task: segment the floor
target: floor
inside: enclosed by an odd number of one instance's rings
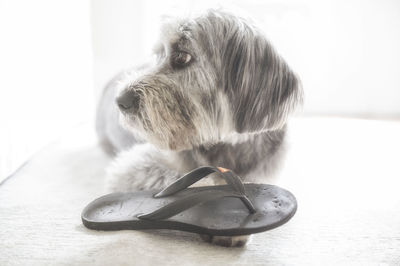
[[[82,127],[73,131],[65,138],[41,151],[11,177],[0,183],[0,265],[162,265],[385,265],[400,265],[400,169],[399,165],[400,151],[400,121],[377,121],[331,118],[298,118],[291,121],[290,128],[289,148],[285,164],[277,179],[270,181],[289,190],[297,197],[299,206],[297,213],[287,224],[270,231],[254,235],[252,240],[245,248],[225,248],[210,245],[201,241],[197,235],[172,231],[135,231],[101,232],[87,230],[81,223],[80,212],[87,203],[104,193],[103,187],[104,169],[111,160],[98,148],[95,136],[90,126]]]

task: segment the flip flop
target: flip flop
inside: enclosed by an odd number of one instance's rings
[[[286,223],[295,214],[297,207],[297,202],[294,196],[288,191],[277,186],[264,184],[242,183],[239,177],[231,171],[226,169],[206,166],[198,168],[188,173],[161,191],[153,190],[124,193],[112,193],[96,199],[86,206],[82,213],[81,217],[84,225],[88,228],[96,230],[119,230],[130,229],[134,230],[151,229],[169,229],[185,231],[202,234],[221,236],[247,235],[272,229]],[[187,188],[192,184],[212,173],[216,173],[226,180],[227,185],[208,186]]]

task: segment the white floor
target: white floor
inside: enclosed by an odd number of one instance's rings
[[[278,178],[272,182],[292,191],[298,200],[299,208],[293,219],[283,226],[268,232],[257,234],[245,248],[224,248],[203,243],[196,235],[171,231],[135,231],[99,232],[87,230],[80,221],[80,212],[87,203],[104,193],[102,186],[104,170],[110,159],[105,156],[97,146],[94,134],[89,127],[77,129],[60,142],[49,147],[37,155],[12,177],[0,185],[0,265],[80,265],[84,264],[105,265],[231,265],[400,265],[400,197],[398,192],[400,185],[400,122],[326,118],[302,118],[293,120],[291,124],[290,147],[285,165]]]

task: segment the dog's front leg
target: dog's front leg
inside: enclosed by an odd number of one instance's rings
[[[168,164],[168,159],[172,158],[150,144],[141,144],[133,147],[129,150],[120,153],[111,165],[107,170],[106,189],[110,192],[123,192],[143,190],[154,189],[162,189],[177,179],[180,175],[177,170],[174,170],[167,166]]]
[[[218,236],[204,235],[200,235],[200,236],[204,241],[221,246],[230,247],[241,247],[247,244],[251,239],[251,235],[231,236]]]
[[[162,189],[180,177],[181,173],[176,170],[171,169],[169,160],[173,159],[175,160],[179,157],[171,158],[171,154],[165,154],[165,152],[158,150],[153,146],[149,144],[143,144],[132,147],[133,148],[120,154],[111,165],[108,170],[106,185],[109,192],[123,192],[143,190],[154,189]],[[229,237],[225,236],[218,236],[200,235],[203,240],[217,245],[231,247],[237,247],[245,245],[249,240],[250,235]],[[210,178],[195,185],[212,185],[220,181]]]

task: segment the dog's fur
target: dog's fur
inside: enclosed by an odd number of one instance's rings
[[[222,11],[211,10],[195,18],[173,21],[163,26],[160,41],[155,49],[156,60],[146,65],[122,73],[107,85],[100,102],[97,115],[97,130],[103,144],[112,154],[119,154],[110,168],[108,182],[111,191],[130,191],[164,187],[188,171],[203,165],[219,166],[231,169],[243,178],[245,182],[264,182],[277,167],[283,150],[287,117],[302,98],[302,91],[296,76],[259,30],[243,19]],[[134,94],[137,99],[136,107],[132,110],[119,111],[115,102],[115,97],[124,97]],[[246,241],[242,238],[202,237],[217,244],[230,246],[243,245]],[[176,65],[175,57],[190,54],[190,61],[182,65]]]

